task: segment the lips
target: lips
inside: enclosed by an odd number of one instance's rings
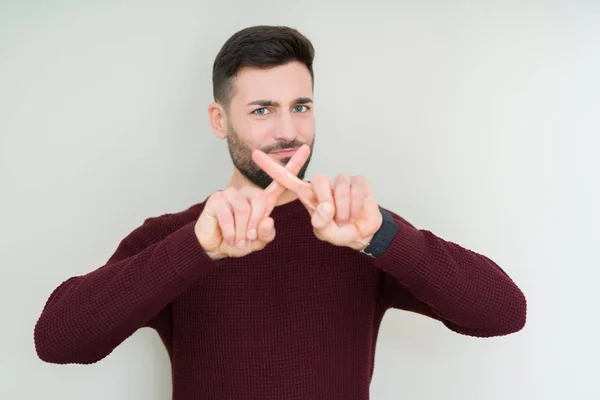
[[[273,152],[271,153],[273,154],[280,157],[290,157],[298,150],[294,148],[292,149],[285,149]]]

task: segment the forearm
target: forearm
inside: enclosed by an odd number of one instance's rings
[[[67,280],[52,293],[35,327],[35,342],[37,351],[41,359],[55,363],[91,363],[105,357],[117,346],[156,315],[193,282],[216,266],[215,262],[208,258],[196,240],[192,225],[187,225],[160,241],[127,258],[112,262],[88,274]]]
[[[460,333],[476,336],[497,336],[519,331],[524,326],[526,318],[526,300],[522,292],[506,273],[489,258],[442,239],[427,231],[417,229],[399,220],[400,228],[391,246],[382,257],[374,261],[375,265],[384,270],[395,278],[419,300],[431,308],[434,312],[449,328]]]

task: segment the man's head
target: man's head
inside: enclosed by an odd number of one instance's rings
[[[214,62],[213,69],[213,93],[215,102],[209,106],[209,115],[212,128],[218,137],[227,139],[230,154],[236,170],[250,182],[264,189],[273,180],[252,161],[252,151],[258,148],[284,164],[290,159],[292,153],[284,149],[297,149],[303,144],[314,145],[315,123],[313,109],[313,65],[314,50],[310,41],[295,29],[276,26],[255,26],[238,31],[223,45]],[[302,180],[310,161],[310,157],[298,175]]]

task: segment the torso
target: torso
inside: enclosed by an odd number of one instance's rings
[[[172,303],[172,357],[175,399],[270,399],[367,399],[377,333],[383,313],[378,297],[380,271],[367,262],[364,256],[350,249],[334,246],[314,238],[308,217],[303,218],[293,226],[283,223],[277,226],[277,238],[263,250],[244,257],[224,260],[219,268],[196,282]]]

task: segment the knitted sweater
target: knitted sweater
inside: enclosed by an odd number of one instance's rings
[[[277,238],[264,249],[241,258],[209,259],[194,234],[194,225],[204,206],[204,201],[184,211],[148,219],[124,238],[105,265],[89,273],[66,280],[51,294],[35,327],[35,345],[39,357],[46,362],[60,364],[73,363],[88,364],[100,361],[140,328],[149,327],[159,334],[171,359],[174,400],[206,399],[211,400],[368,400],[379,326],[387,309],[400,309],[434,318],[454,332],[479,337],[505,335],[522,330],[526,319],[526,300],[522,292],[502,269],[488,258],[440,238],[428,231],[417,229],[393,212],[400,229],[384,256],[374,260],[349,248],[332,245],[315,238],[305,207],[297,200],[274,208],[273,214]]]

